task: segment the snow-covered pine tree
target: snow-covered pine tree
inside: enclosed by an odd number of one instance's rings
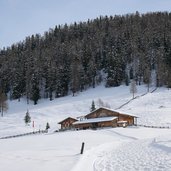
[[[73,55],[72,57],[71,72],[71,90],[74,97],[76,95],[74,94],[80,90],[80,71],[79,73],[80,69],[80,61],[79,57],[74,55],[75,54],[71,54]]]
[[[46,124],[46,129],[47,131],[50,127],[50,125],[48,121]]]
[[[95,103],[93,99],[91,106],[91,110],[89,111],[94,112],[92,111],[96,110]]]
[[[35,74],[33,74],[31,82],[32,82],[32,87],[31,98],[34,102],[34,105],[36,105],[38,101],[38,100],[40,97],[39,83],[38,79]]]
[[[28,109],[24,118],[24,120],[27,126],[31,121],[31,119]]]
[[[107,76],[106,87],[119,86],[124,78],[124,71],[125,73],[124,65],[119,43],[116,42],[115,44],[111,45],[111,47],[108,47],[107,56],[107,65],[106,70]],[[116,41],[110,40],[114,42]]]

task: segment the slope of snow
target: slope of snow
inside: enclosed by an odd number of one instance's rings
[[[26,170],[39,171],[37,170],[45,171],[49,170],[53,171],[58,170],[62,171],[67,170],[73,166],[78,161],[82,141],[85,142],[85,151],[90,149],[101,144],[120,140],[120,137],[115,137],[108,134],[102,134],[101,131],[94,131],[88,130],[86,131],[75,131],[71,132],[71,131],[52,134],[39,136],[30,136],[7,140],[1,140],[0,143],[1,148],[0,157],[0,170],[13,171],[19,171]]]
[[[24,99],[20,101],[9,101],[9,111],[0,118],[0,137],[44,129],[48,121],[51,127],[48,134],[38,135],[33,135],[11,139],[0,139],[0,170],[11,171],[35,171],[39,170],[43,171],[47,170],[56,171],[54,170],[65,171],[71,170],[74,171],[94,171],[133,170],[169,170],[171,167],[171,129],[161,129],[137,127],[117,128],[108,128],[96,130],[69,131],[53,133],[61,126],[56,123],[68,117],[78,117],[89,113],[92,100],[94,100],[98,109],[98,102],[99,98],[110,105],[114,110],[123,104],[129,101],[132,97],[129,91],[129,87],[123,86],[112,88],[106,88],[102,85],[78,94],[75,97],[69,96],[53,100],[54,101],[40,100],[38,105],[34,106],[31,101],[28,105]],[[147,86],[138,86],[137,98],[131,101],[118,110],[138,116],[138,124],[158,126],[171,126],[171,95],[170,90],[163,88],[158,88],[155,92],[140,96],[147,92]],[[31,122],[30,126],[26,126],[23,119],[28,108],[32,119],[35,123],[34,129]],[[81,142],[85,142],[85,147],[84,154],[80,155]],[[155,89],[151,87],[151,90]]]
[[[149,160],[148,156],[151,151],[147,145],[154,141],[154,137],[168,134],[168,130],[159,129],[135,128],[112,128],[93,131],[95,130],[72,131],[62,132],[53,134],[49,134],[43,135],[22,137],[13,139],[1,140],[0,143],[1,148],[0,155],[0,170],[11,171],[15,171],[30,170],[35,171],[39,170],[44,171],[49,170],[53,171],[57,170],[64,171],[70,170],[77,171],[83,170],[81,171],[106,170],[106,171],[119,167],[129,170],[127,166],[128,162],[129,162],[131,166],[130,171],[137,161],[134,161],[134,155],[138,155],[139,152],[144,152],[139,157],[145,160]],[[85,141],[85,147],[84,154],[80,156],[81,143]],[[160,156],[158,156],[158,152],[155,152],[153,158],[151,158],[152,161],[155,157],[155,161],[160,160]],[[123,157],[127,154],[127,158],[133,159],[132,161],[127,160]],[[122,159],[126,160],[123,168],[122,164]],[[116,157],[116,155],[120,155],[120,158]],[[144,137],[149,139],[144,140],[143,136]],[[151,164],[147,166],[151,168]],[[151,134],[147,135],[148,131]],[[116,167],[115,162],[117,162],[117,167]],[[165,159],[168,157],[166,154]]]
[[[132,170],[130,171],[145,170],[170,170],[171,166],[171,157],[170,152],[169,154],[167,149],[166,151],[159,147],[161,146],[161,145],[153,141],[153,139],[149,139],[151,140],[144,140],[133,142],[125,143],[121,145],[117,149],[110,147],[112,148],[107,147],[109,148],[107,155],[104,156],[99,158],[94,164],[94,170],[102,171],[111,171],[115,170],[120,171],[125,171]],[[160,156],[161,157],[156,157],[156,156]],[[171,142],[169,145],[171,146]]]
[[[57,125],[57,123],[69,116],[72,117],[76,117],[89,114],[92,101],[93,99],[96,103],[96,107],[99,107],[97,102],[100,98],[104,103],[108,103],[112,109],[114,109],[120,106],[132,98],[132,95],[130,94],[129,87],[123,86],[118,87],[114,88],[106,88],[102,85],[93,89],[93,88],[78,94],[74,97],[70,96],[60,98],[52,101],[47,100],[40,100],[37,105],[33,105],[32,101],[27,105],[27,101],[23,99],[19,102],[16,100],[9,102],[9,109],[8,113],[5,113],[3,118],[0,118],[0,137],[25,132],[33,131],[32,125],[27,127],[25,125],[24,120],[23,120],[27,110],[28,109],[35,126],[34,130],[45,129],[46,123],[49,122],[51,127],[52,131],[60,128],[60,125]],[[145,86],[139,86],[137,96],[142,94],[147,91]]]
[[[167,126],[171,127],[171,90],[169,90],[165,88],[159,88],[153,93],[149,93],[146,95],[134,100],[128,105],[123,107],[122,110],[136,115],[139,116],[138,123],[141,124],[156,126]]]
[[[156,144],[160,145],[162,143],[158,140],[163,138],[165,145],[166,141],[171,148],[171,143],[168,139],[168,130],[157,129],[143,128],[117,128],[113,129],[108,129],[103,132],[109,133],[112,136],[121,138],[121,140],[107,143],[101,145],[96,147],[91,150],[87,151],[86,153],[75,166],[71,171],[86,171],[85,166],[87,166],[89,171],[112,171],[116,170],[123,171],[132,170],[130,171],[145,170],[169,170],[169,167],[171,167],[171,163],[169,160],[171,159],[171,155],[168,150],[164,150],[157,148],[153,148]],[[161,159],[159,153],[163,158]],[[164,140],[167,139],[167,141]]]

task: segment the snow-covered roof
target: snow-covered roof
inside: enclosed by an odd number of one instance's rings
[[[58,124],[61,124],[67,120],[69,120],[69,119],[77,121],[77,119],[70,117],[67,118],[59,122]]]
[[[86,119],[81,121],[77,121],[72,124],[76,125],[74,124],[80,124],[91,123],[95,123],[102,122],[111,121],[118,118],[119,117],[102,117],[98,118]]]
[[[120,114],[131,116],[136,117],[134,118],[138,118],[138,116],[128,113],[123,111],[117,110],[114,111],[117,112]]]
[[[137,116],[131,114],[121,111],[112,109],[105,107],[101,107],[97,109],[86,115],[85,116],[89,115],[101,109],[109,110],[110,111],[115,112],[121,115],[126,115],[138,118]]]

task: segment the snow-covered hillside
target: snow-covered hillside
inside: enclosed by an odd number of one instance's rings
[[[161,129],[137,127],[119,128],[110,128],[99,130],[87,130],[60,132],[54,133],[54,131],[60,128],[58,122],[69,116],[74,117],[81,116],[89,113],[92,100],[96,101],[96,108],[98,108],[97,100],[100,99],[109,104],[112,109],[116,109],[128,101],[132,98],[128,87],[124,86],[113,88],[106,88],[102,85],[78,94],[75,97],[69,96],[53,100],[53,101],[42,100],[35,106],[30,102],[29,106],[23,98],[21,101],[9,101],[9,110],[2,119],[0,117],[0,137],[33,131],[32,124],[26,127],[23,119],[28,108],[32,119],[35,124],[34,130],[45,129],[46,122],[49,122],[51,128],[48,134],[28,136],[12,139],[0,140],[0,170],[10,171],[33,170],[31,171],[44,170],[52,170],[66,171],[70,170],[75,171],[85,170],[92,171],[135,170],[168,170],[171,166],[171,156],[170,152],[171,144],[171,136],[170,129]],[[148,93],[144,95],[147,91],[147,87],[145,85],[136,87],[138,88],[137,98],[133,100],[128,104],[118,110],[139,116],[138,121],[139,124],[163,126],[171,126],[171,90],[164,88],[159,88],[152,93]],[[82,155],[79,154],[82,141],[85,142],[85,153]],[[150,88],[151,91],[155,88]]]
[[[52,129],[52,131],[59,128],[60,125],[57,125],[58,122],[69,116],[76,117],[84,115],[89,113],[92,101],[93,99],[96,103],[96,107],[98,108],[97,100],[99,99],[103,100],[106,104],[106,102],[110,105],[113,110],[118,107],[132,98],[132,95],[130,94],[129,87],[122,86],[115,88],[106,88],[102,85],[93,89],[93,88],[76,95],[75,97],[69,96],[53,100],[54,101],[44,100],[39,101],[38,105],[33,105],[32,101],[28,106],[26,100],[22,99],[19,103],[16,99],[16,101],[9,101],[9,110],[7,114],[5,114],[4,118],[0,118],[0,136],[12,134],[25,131],[32,131],[32,127],[26,127],[23,119],[26,113],[27,109],[28,109],[33,122],[34,119],[35,126],[35,130],[41,129],[45,129],[46,122],[49,122]],[[142,94],[146,92],[146,88],[143,86],[138,88],[138,95]]]

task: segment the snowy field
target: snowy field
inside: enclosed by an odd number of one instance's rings
[[[0,118],[0,137],[44,129],[48,121],[51,127],[49,133],[40,135],[33,135],[9,139],[0,139],[0,170],[9,171],[36,171],[40,170],[43,171],[47,170],[54,171],[113,171],[117,170],[124,171],[132,170],[134,171],[141,170],[167,171],[171,170],[171,129],[161,129],[138,127],[116,128],[110,128],[95,130],[86,130],[59,132],[55,133],[53,132],[61,127],[57,123],[69,116],[76,117],[88,114],[90,110],[92,100],[94,100],[98,109],[97,102],[99,98],[110,105],[111,109],[115,109],[130,100],[132,96],[129,91],[129,87],[122,86],[115,88],[105,88],[102,85],[78,94],[75,97],[69,96],[50,101],[46,100],[40,100],[38,105],[34,106],[31,101],[29,106],[23,98],[21,101],[9,101],[9,111],[5,113],[3,118]],[[138,86],[137,98],[118,110],[138,116],[138,124],[158,126],[171,126],[171,90],[164,88],[158,88],[155,92],[140,96],[147,92],[147,86]],[[23,119],[28,108],[32,119],[35,124],[35,128],[32,128],[32,124],[26,126]],[[84,154],[80,155],[81,142],[85,142],[85,147]],[[150,88],[151,91],[155,88]]]

